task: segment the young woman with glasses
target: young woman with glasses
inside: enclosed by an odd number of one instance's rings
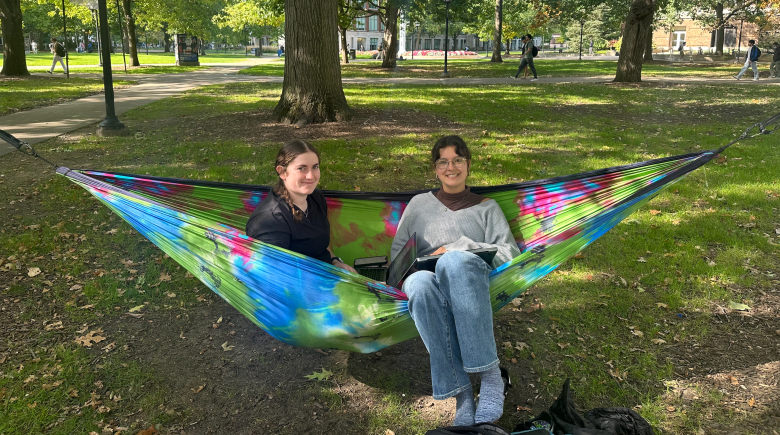
[[[329,248],[330,240],[330,228],[327,216],[327,204],[324,195],[317,187],[320,177],[320,154],[308,141],[294,140],[286,143],[278,153],[275,162],[275,170],[280,179],[266,198],[259,204],[250,217],[246,227],[246,234],[254,239],[302,254],[334,265],[348,271],[355,272],[354,268],[344,263],[340,258],[333,255]]]
[[[471,155],[463,139],[453,135],[439,139],[431,151],[435,173],[442,186],[439,190],[414,196],[404,211],[391,250],[391,257],[395,257],[413,233],[417,233],[418,255],[444,254],[437,264],[434,272],[420,271],[408,276],[401,289],[409,296],[409,311],[430,355],[433,397],[439,401],[456,396],[455,426],[497,421],[503,413],[504,387],[500,372],[494,335],[488,277],[494,268],[509,261],[520,253],[501,208],[495,201],[470,192],[466,183],[470,167]],[[477,255],[464,251],[489,247],[498,249],[493,264],[489,266]],[[468,373],[479,373],[481,380],[479,407],[475,409],[473,392]]]

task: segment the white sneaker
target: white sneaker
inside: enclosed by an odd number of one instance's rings
[[[760,78],[757,77],[753,78],[753,81],[758,81],[759,79]]]
[[[510,78],[516,80],[517,78],[518,77],[512,76],[510,76]]]
[[[539,80],[536,78],[534,78],[529,81],[535,81]]]

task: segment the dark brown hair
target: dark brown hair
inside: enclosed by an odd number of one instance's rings
[[[295,139],[285,143],[277,154],[274,165],[274,170],[276,173],[276,166],[283,166],[287,171],[287,166],[296,158],[300,155],[309,152],[313,152],[320,160],[320,155],[314,146],[303,140]],[[292,213],[294,221],[299,222],[303,219],[303,214],[299,209],[295,208],[291,197],[280,175],[278,182],[273,188],[273,192],[285,201],[289,207]]]
[[[464,140],[459,135],[451,135],[440,138],[435,144],[431,152],[432,162],[435,166],[435,162],[440,158],[441,150],[448,147],[455,147],[455,152],[458,156],[466,158],[468,161],[468,165],[467,174],[470,173],[470,168],[471,154]]]

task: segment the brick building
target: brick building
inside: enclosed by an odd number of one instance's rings
[[[706,54],[715,50],[715,31],[703,27],[698,23],[689,19],[685,19],[671,28],[657,29],[653,34],[654,51],[658,52],[678,49],[679,45],[684,41],[687,50],[700,50]],[[758,40],[758,28],[755,24],[735,22],[727,24],[725,29],[724,42],[724,53],[741,47],[740,51],[744,51],[747,47],[747,41],[751,39]]]

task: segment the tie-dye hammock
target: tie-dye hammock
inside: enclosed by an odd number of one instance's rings
[[[56,172],[81,185],[253,322],[279,340],[297,346],[342,349],[369,353],[419,335],[408,312],[406,295],[399,290],[299,254],[253,240],[242,232],[248,218],[270,187],[130,175],[59,167]],[[472,190],[499,202],[523,254],[493,271],[490,278],[493,307],[496,311],[620,222],[668,185],[714,158],[716,151],[706,151],[550,179],[502,186],[477,188]],[[328,201],[332,249],[348,263],[359,257],[387,254],[401,216],[410,197],[422,192],[383,193],[324,191]]]
[[[33,148],[0,129],[0,137],[20,151],[55,166],[58,173],[85,188],[254,323],[279,340],[297,346],[340,349],[368,353],[419,335],[407,310],[407,295],[396,289],[299,254],[253,240],[242,233],[249,216],[268,193],[270,187],[131,175],[58,167],[37,154]],[[665,188],[706,163],[737,141],[776,131],[780,122],[780,113],[765,121],[751,126],[741,136],[718,150],[692,153],[550,179],[492,187],[474,187],[471,191],[495,199],[503,210],[522,254],[494,270],[490,277],[490,293],[494,311],[499,309],[612,228]],[[328,202],[332,249],[348,263],[359,257],[387,254],[406,204],[417,192],[383,193],[324,191]]]

